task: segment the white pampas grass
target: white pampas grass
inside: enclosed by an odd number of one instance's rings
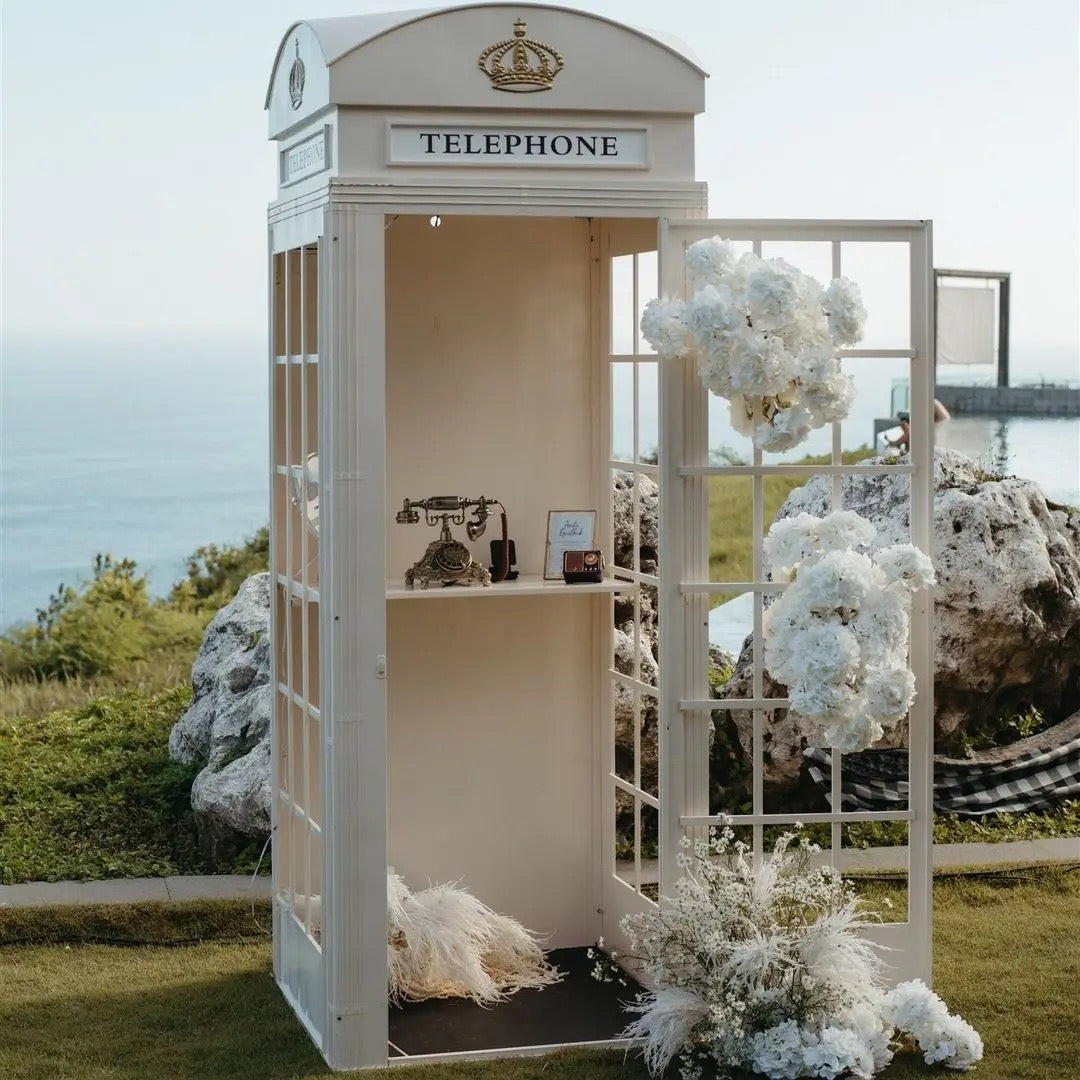
[[[388,994],[394,1002],[462,996],[482,1005],[496,1004],[522,988],[541,988],[559,981],[562,975],[548,963],[537,939],[516,920],[496,913],[466,891],[451,885],[439,885],[413,894],[397,874],[389,874],[387,888],[388,924]]]
[[[559,982],[563,975],[547,961],[538,938],[515,920],[495,912],[464,890],[451,885],[440,885],[413,893],[397,873],[387,873],[387,948],[388,998],[396,1003],[434,998],[463,997],[485,1006],[499,1003],[520,989],[539,988]],[[322,920],[322,896],[293,894],[291,908],[296,917],[307,924],[313,936],[320,936]]]
[[[658,1076],[666,1069],[673,1059],[684,1051],[690,1041],[692,1031],[709,1013],[708,1005],[697,994],[671,986],[651,991],[626,1007],[628,1011],[640,1013],[640,1017],[629,1025],[621,1034],[626,1038],[644,1040],[643,1053],[646,1065],[651,1075]]]

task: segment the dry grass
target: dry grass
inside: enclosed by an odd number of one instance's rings
[[[192,667],[197,650],[193,647],[162,654],[151,659],[129,664],[121,674],[71,678],[67,680],[0,679],[0,715],[7,717],[37,718],[60,709],[82,709],[96,699],[116,696],[133,690],[150,698],[179,686],[190,686]]]
[[[200,914],[172,915],[169,926],[152,913],[124,909],[117,917],[120,930],[162,938],[199,936],[200,924],[233,939],[186,948],[120,948],[98,945],[16,946],[3,950],[4,978],[0,982],[0,1075],[7,1080],[236,1080],[329,1080],[336,1075],[325,1067],[272,982],[268,943],[235,943],[235,933],[257,931],[242,906],[209,905]],[[981,1031],[987,1056],[977,1071],[978,1080],[1061,1080],[1076,1075],[1080,1035],[1075,1019],[1076,986],[1080,984],[1080,873],[1042,871],[1001,880],[944,879],[935,886],[935,986],[948,1003]],[[542,1058],[400,1069],[392,1074],[398,1080],[644,1080],[646,1074],[638,1059],[617,1053],[566,1052]],[[37,920],[52,934],[101,934],[104,912],[85,918],[42,913],[21,916],[20,935]],[[883,1080],[906,1080],[947,1075],[908,1053],[882,1073]],[[0,936],[13,936],[14,925],[0,916]]]

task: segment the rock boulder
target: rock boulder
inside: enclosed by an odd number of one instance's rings
[[[270,832],[271,789],[270,778],[270,716],[272,700],[270,681],[270,574],[262,573],[245,580],[234,599],[210,622],[193,669],[193,702],[171,731],[168,750],[175,760],[204,766],[192,786],[192,806],[207,855],[212,860],[218,844],[238,833],[254,837]]]
[[[936,451],[933,555],[938,581],[935,591],[935,726],[938,745],[980,716],[1006,716],[1035,706],[1048,718],[1061,718],[1080,706],[1080,512],[1049,502],[1035,482],[993,475],[957,451]],[[843,504],[876,524],[882,544],[909,540],[909,481],[907,475],[844,477]],[[796,719],[780,708],[765,715],[766,736],[765,757],[766,783],[774,789],[795,780],[800,770],[805,739]],[[822,517],[831,510],[831,481],[817,476],[790,494],[777,518],[806,513]],[[751,639],[747,639],[723,697],[750,697],[753,655]],[[750,747],[751,715],[733,710],[744,750]],[[765,678],[765,696],[784,696],[787,689]],[[883,746],[900,744],[905,733],[899,728]]]

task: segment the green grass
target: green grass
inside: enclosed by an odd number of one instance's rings
[[[190,786],[199,768],[180,765],[168,757],[169,730],[190,702],[190,690],[184,686],[151,698],[135,692],[96,700],[84,708],[28,718],[0,718],[0,882],[149,876],[201,872],[204,868],[190,804]],[[218,870],[244,872],[251,866],[260,844],[254,843]]]
[[[94,944],[8,946],[1,953],[5,976],[0,982],[0,1075],[7,1080],[211,1080],[329,1080],[336,1075],[326,1068],[272,982],[269,943],[235,939],[261,933],[246,905],[234,904],[144,905],[79,914],[66,909],[34,909],[21,913],[0,911],[0,939],[80,940],[109,933],[161,941],[215,938],[197,946],[124,948]],[[981,1080],[1062,1080],[1073,1075],[1080,1050],[1080,1029],[1075,1021],[1076,986],[1080,983],[1080,873],[1036,871],[1005,878],[946,878],[935,884],[935,989],[983,1035],[987,1055],[975,1074]],[[644,1080],[647,1074],[637,1058],[617,1052],[568,1052],[542,1058],[404,1068],[392,1074],[402,1080]],[[880,1075],[887,1080],[953,1076],[905,1053]],[[266,905],[259,905],[255,916],[265,928]]]
[[[934,814],[933,841],[937,844],[984,843],[1000,843],[1027,840],[1080,837],[1080,801],[1072,800],[1045,812],[988,814],[978,818],[961,818],[954,815]],[[861,849],[907,845],[909,826],[906,822],[856,822],[842,825],[843,846]],[[803,835],[824,847],[830,846],[830,828],[829,824],[813,823],[804,827]],[[787,827],[768,827],[765,832],[766,844],[771,844]]]

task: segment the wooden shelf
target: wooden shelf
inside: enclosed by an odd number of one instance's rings
[[[305,600],[312,603],[318,603],[320,599],[318,587],[304,586],[300,581],[282,574],[275,574],[276,584],[283,589],[291,598],[298,600]]]
[[[403,577],[387,581],[386,596],[388,600],[413,599],[441,599],[480,598],[489,599],[508,596],[562,596],[589,593],[608,593],[633,592],[637,586],[633,582],[606,578],[603,582],[570,584],[560,581],[546,581],[538,575],[522,575],[515,580],[493,583],[490,587],[476,586],[441,586],[433,584],[426,589],[405,587]]]

